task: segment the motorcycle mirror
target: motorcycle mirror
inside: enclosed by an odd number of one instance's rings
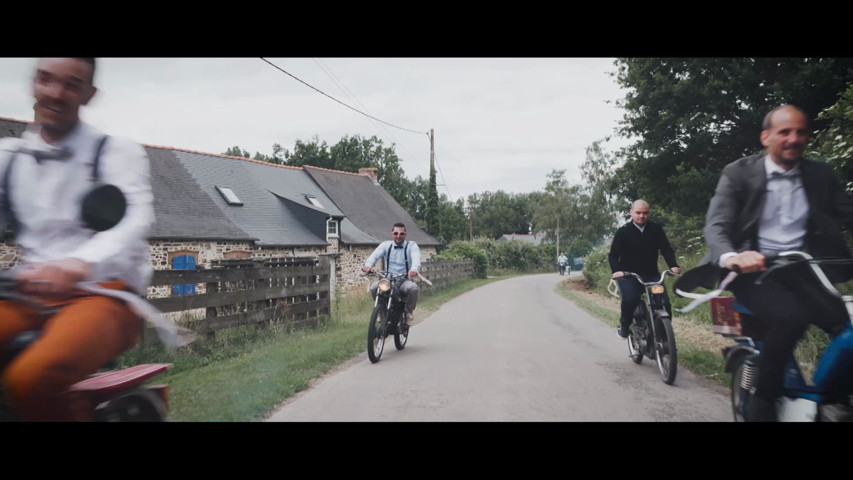
[[[112,228],[119,223],[125,214],[127,205],[125,196],[119,188],[112,184],[98,183],[85,194],[82,204],[82,218],[85,225],[93,230],[100,232]]]

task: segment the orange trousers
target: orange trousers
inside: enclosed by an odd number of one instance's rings
[[[87,377],[136,344],[142,330],[142,320],[122,300],[82,293],[60,302],[44,302],[62,307],[56,315],[44,320],[33,307],[10,301],[0,301],[0,350],[5,349],[10,340],[18,333],[29,330],[41,330],[41,335],[32,345],[15,358],[2,373],[0,389],[16,421],[91,421],[91,408],[80,395],[67,392],[69,386]],[[121,290],[125,289],[124,281],[102,282],[102,287]]]

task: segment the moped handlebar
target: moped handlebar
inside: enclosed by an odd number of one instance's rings
[[[26,295],[18,290],[18,281],[16,271],[10,269],[5,270],[0,270],[0,300],[9,300],[29,305],[39,310],[43,310],[47,309],[46,305],[42,302]]]
[[[390,272],[370,270],[369,272],[358,275],[363,278],[367,277],[388,278],[394,280],[405,277],[408,277],[408,272],[400,273],[395,274]],[[412,278],[413,281],[416,277],[428,285],[432,285],[432,282],[418,272],[417,276]]]
[[[762,283],[769,275],[781,269],[802,264],[807,264],[815,277],[826,291],[848,303],[853,302],[853,296],[847,296],[838,291],[820,266],[829,264],[844,265],[853,264],[853,260],[841,258],[832,258],[816,259],[806,252],[791,250],[765,255],[764,263],[767,269],[754,281],[758,284]],[[687,292],[676,289],[676,294],[682,297],[693,298],[693,302],[679,310],[683,313],[688,312],[700,304],[720,295],[737,276],[743,272],[736,264],[721,282],[716,290],[702,294]]]
[[[821,267],[823,265],[848,265],[853,264],[853,259],[839,258],[830,258],[816,259],[806,252],[791,250],[766,255],[764,262],[767,269],[756,279],[755,283],[760,284],[770,275],[782,269],[798,265],[807,264],[814,275],[825,290],[835,296],[844,299],[845,296],[835,287]]]
[[[648,286],[663,283],[665,278],[667,275],[674,276],[681,276],[673,272],[669,269],[663,271],[661,275],[659,280],[651,282],[645,282],[643,278],[639,275],[633,272],[629,272],[627,271],[623,272],[624,277],[633,277],[639,280],[644,286]],[[615,297],[620,297],[616,292],[618,291],[618,286],[615,279],[611,278],[608,287],[608,292]]]

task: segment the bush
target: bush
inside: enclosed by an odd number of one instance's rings
[[[489,259],[485,251],[469,242],[463,241],[454,241],[449,246],[440,253],[432,257],[437,260],[452,260],[469,259],[474,260],[474,266],[475,270],[474,274],[475,278],[486,278],[489,267]]]

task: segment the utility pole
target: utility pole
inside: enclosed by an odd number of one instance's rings
[[[440,232],[440,227],[438,215],[439,206],[437,188],[434,154],[434,132],[432,128],[430,131],[430,173],[428,191],[428,195],[426,201],[426,230],[433,235],[438,235]]]
[[[556,241],[556,247],[558,257],[560,253],[560,247],[559,249],[560,241],[559,243],[560,223],[560,219],[558,215],[557,220]]]
[[[434,130],[430,128],[430,172],[432,173],[434,169]]]

